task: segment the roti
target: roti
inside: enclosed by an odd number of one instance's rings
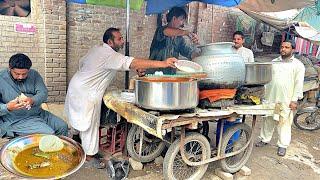
[[[62,150],[64,146],[63,141],[58,137],[54,135],[46,135],[42,137],[41,138],[39,142],[39,149],[44,152],[54,152]]]

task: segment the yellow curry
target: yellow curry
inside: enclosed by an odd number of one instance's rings
[[[25,149],[17,154],[14,161],[14,165],[15,165],[17,170],[26,175],[43,178],[55,176],[59,176],[70,170],[74,169],[74,167],[78,165],[79,161],[79,157],[77,152],[65,146],[62,150],[56,152],[46,153],[40,151],[38,146],[34,147],[30,147]]]

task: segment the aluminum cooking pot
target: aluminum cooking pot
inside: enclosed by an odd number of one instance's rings
[[[272,79],[272,63],[261,63],[256,62],[252,63],[245,63],[246,71],[245,81],[245,85],[263,85],[269,83]]]
[[[172,110],[178,110],[195,108],[198,104],[199,101],[197,80],[193,78],[179,77],[141,77],[136,79],[135,86],[135,94],[136,104],[141,107],[146,109],[167,111]]]
[[[245,76],[245,65],[242,57],[235,52],[233,46],[234,44],[230,42],[220,42],[218,43],[211,43],[206,45],[200,46],[201,50],[200,56],[194,58],[193,61],[198,64],[202,66],[203,70],[208,76],[208,78],[204,79],[199,82],[200,88],[201,89],[229,88],[236,88],[244,84]]]

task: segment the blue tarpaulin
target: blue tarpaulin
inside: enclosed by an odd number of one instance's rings
[[[231,7],[239,5],[242,0],[144,0],[147,2],[146,13],[147,15],[154,14],[162,13],[172,8],[173,7],[178,6],[180,7],[185,5],[193,1],[203,2],[204,3],[218,5],[227,7]],[[109,5],[113,3],[109,3],[111,2],[115,2],[113,4],[119,4],[120,2],[125,6],[125,0],[95,0],[94,2],[100,2],[98,3],[92,3],[90,2],[94,0],[88,1],[90,0],[68,0],[68,2],[71,2],[83,4],[96,4],[103,5],[101,4]]]
[[[305,7],[293,20],[300,22],[306,22],[315,29],[319,32],[320,32],[320,11],[319,13],[316,6],[311,6],[313,7]],[[319,7],[320,9],[320,4]]]
[[[146,15],[153,14],[161,13],[172,8],[173,7],[178,6],[182,6],[193,1],[194,0],[147,0]],[[218,5],[227,7],[231,7],[239,5],[242,0],[197,0],[204,3]]]

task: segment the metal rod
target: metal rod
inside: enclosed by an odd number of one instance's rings
[[[221,153],[221,149],[222,141],[223,131],[225,119],[222,119],[218,121],[221,121],[221,123],[219,135],[219,141],[217,151],[217,157],[219,157]]]
[[[245,150],[249,145],[253,145],[252,142],[253,137],[252,136],[253,128],[255,127],[256,121],[256,115],[254,115],[253,118],[252,125],[251,134],[248,141],[247,142],[242,148],[236,151],[229,153],[227,153],[222,156],[221,157],[218,153],[217,156],[216,157],[203,160],[203,161],[196,162],[192,162],[186,158],[186,156],[184,152],[184,143],[185,139],[184,134],[185,136],[184,129],[183,127],[183,131],[181,135],[180,149],[180,153],[183,160],[187,165],[192,166],[198,166],[202,165],[218,160],[230,157],[238,154]],[[223,129],[221,129],[220,134],[221,136],[221,131],[223,131]],[[221,143],[221,139],[219,137],[220,141],[219,144]],[[218,152],[220,148],[218,146]],[[221,127],[223,128],[223,124]]]
[[[139,158],[141,158],[142,151],[142,147],[143,143],[144,132],[143,128],[139,127],[138,129],[140,130],[140,134],[139,149]]]
[[[128,56],[130,55],[129,50],[129,38],[130,22],[130,0],[126,0],[126,34],[125,51],[125,55]],[[125,71],[125,89],[128,89],[129,87],[129,71]]]

